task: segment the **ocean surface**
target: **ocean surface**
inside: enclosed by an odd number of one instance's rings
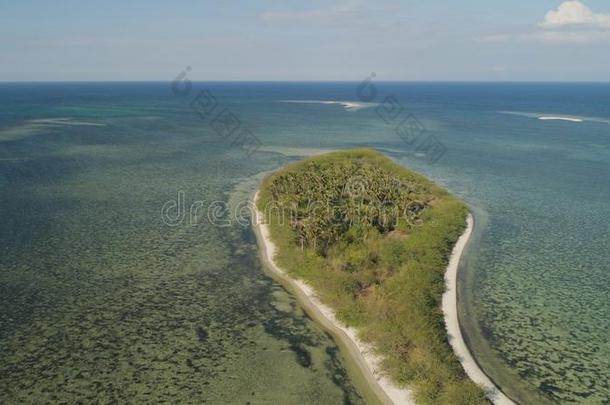
[[[364,403],[365,397],[333,339],[309,319],[292,297],[263,272],[247,214],[247,200],[264,174],[304,155],[340,148],[372,147],[441,184],[468,203],[475,216],[476,230],[460,269],[460,315],[466,337],[480,365],[509,395],[523,403],[572,403],[601,404],[610,401],[610,84],[577,84],[391,83],[374,81],[362,83],[191,83],[191,87],[166,83],[0,83],[0,403],[80,402],[264,403],[307,404]]]

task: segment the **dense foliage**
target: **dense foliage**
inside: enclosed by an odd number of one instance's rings
[[[362,337],[375,345],[384,358],[383,367],[394,380],[413,389],[419,404],[469,404],[487,403],[483,391],[466,377],[447,340],[441,306],[445,271],[452,248],[465,226],[466,209],[462,203],[426,179],[394,163],[379,153],[364,149],[355,149],[312,158],[289,166],[266,179],[257,204],[268,222],[272,239],[278,246],[277,263],[292,275],[303,279],[315,288],[324,302],[333,307],[342,321],[358,329]]]
[[[311,246],[324,256],[333,244],[346,238],[351,238],[354,230],[376,229],[379,233],[386,233],[400,227],[416,223],[420,220],[419,215],[434,197],[420,184],[399,179],[390,173],[363,160],[347,160],[339,162],[313,160],[304,163],[302,169],[278,174],[269,185],[269,190],[272,196],[272,204],[264,210],[272,215],[281,212],[283,221],[288,220],[296,233],[299,246],[303,249]]]

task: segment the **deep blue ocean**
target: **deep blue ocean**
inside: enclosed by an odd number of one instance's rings
[[[568,402],[600,404],[610,400],[610,84],[502,83],[394,83],[373,81],[369,83],[191,83],[191,87],[172,88],[172,83],[0,83],[0,402],[148,402],[357,403],[364,401],[346,368],[346,360],[330,337],[307,317],[289,294],[262,272],[251,228],[239,223],[217,224],[201,215],[174,215],[169,224],[163,207],[182,198],[186,208],[198,202],[234,202],[248,197],[264,174],[300,157],[338,148],[372,147],[435,181],[465,201],[474,213],[477,229],[460,268],[460,315],[467,340],[481,366],[507,394],[523,403]]]

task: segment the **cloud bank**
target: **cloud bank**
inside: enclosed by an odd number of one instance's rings
[[[571,27],[572,28],[583,28],[606,29],[610,29],[610,15],[606,14],[599,14],[595,13],[588,7],[579,1],[574,0],[572,1],[566,1],[560,5],[558,9],[549,11],[546,15],[543,22],[539,24],[540,27],[550,29]]]
[[[546,13],[543,21],[537,24],[538,29],[519,33],[504,33],[488,35],[478,39],[482,42],[506,42],[510,41],[550,43],[555,44],[581,44],[597,42],[610,42],[610,14],[595,13],[583,3],[577,0],[564,1],[556,10],[551,10]]]

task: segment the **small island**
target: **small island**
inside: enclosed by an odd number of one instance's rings
[[[306,308],[320,314],[316,319],[344,340],[380,403],[450,404],[489,404],[484,390],[468,378],[449,343],[442,306],[445,289],[445,273],[455,245],[466,228],[468,211],[463,203],[427,179],[397,164],[378,152],[367,149],[356,149],[325,154],[288,165],[264,180],[256,195],[257,234],[264,249],[263,257],[272,271],[304,301]]]

